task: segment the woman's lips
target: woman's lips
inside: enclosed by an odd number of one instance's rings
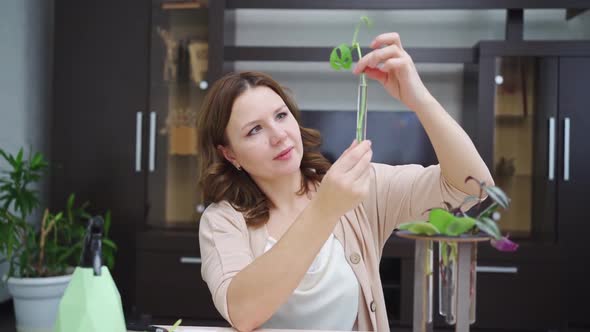
[[[278,160],[284,160],[289,159],[290,155],[291,157],[291,152],[293,149],[293,147],[291,147],[284,150],[280,153],[273,159]]]

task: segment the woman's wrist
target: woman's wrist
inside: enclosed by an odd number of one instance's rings
[[[426,90],[424,93],[423,97],[419,99],[412,109],[415,113],[423,113],[428,112],[440,107],[440,105],[434,96],[433,96]]]
[[[308,206],[310,210],[318,220],[338,220],[341,215],[337,207],[330,202],[334,201],[324,195],[319,191],[310,202]]]

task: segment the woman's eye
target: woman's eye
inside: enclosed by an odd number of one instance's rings
[[[287,112],[282,112],[277,114],[277,119],[282,119],[288,116]]]
[[[248,132],[248,136],[250,136],[254,134],[255,134],[260,131],[261,127],[260,125],[257,125]]]

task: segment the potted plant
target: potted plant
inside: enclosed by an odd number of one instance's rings
[[[22,148],[15,156],[0,149],[0,155],[7,165],[7,169],[0,169],[0,256],[8,265],[8,272],[2,277],[2,281],[7,283],[8,289],[13,298],[18,331],[32,330],[37,331],[52,330],[60,300],[69,281],[74,267],[79,261],[86,228],[86,221],[91,217],[87,211],[88,203],[76,206],[74,193],[69,196],[64,211],[51,212],[46,208],[39,223],[30,219],[34,211],[40,207],[39,194],[33,187],[42,177],[49,165],[41,153],[30,153],[28,159],[24,157]],[[107,237],[111,220],[109,211],[104,215],[105,225],[105,235],[103,241],[103,260],[112,270],[116,245]]]
[[[443,202],[444,208],[432,208],[428,210],[428,220],[399,224],[397,235],[403,237],[408,237],[417,240],[426,240],[428,253],[424,255],[426,268],[422,269],[423,275],[414,277],[425,280],[424,284],[429,288],[434,270],[432,262],[432,242],[438,242],[439,250],[438,270],[439,274],[439,312],[448,324],[458,324],[457,314],[459,303],[459,288],[468,286],[469,304],[469,317],[461,323],[473,323],[475,319],[475,311],[477,248],[477,242],[490,240],[492,246],[498,250],[509,252],[517,250],[518,245],[502,234],[497,223],[500,218],[499,208],[508,209],[510,202],[508,196],[497,186],[489,185],[472,177],[468,177],[464,182],[475,181],[480,186],[480,192],[478,196],[469,195],[459,206],[453,207],[449,202]],[[458,275],[460,274],[459,257],[461,253],[460,245],[463,245],[463,255],[467,255],[469,263],[467,267],[469,272],[468,285],[460,285]],[[468,216],[462,208],[477,201],[475,216]],[[488,196],[491,203],[487,207],[482,208],[484,193]],[[432,316],[429,311],[427,316],[430,320]],[[459,328],[466,329],[465,324]]]

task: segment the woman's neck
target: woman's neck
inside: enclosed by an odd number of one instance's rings
[[[308,199],[307,195],[297,195],[297,193],[301,188],[302,174],[300,171],[295,173],[291,176],[287,176],[276,179],[271,182],[261,181],[255,181],[259,187],[273,204],[273,208],[272,209],[284,212],[288,212],[300,210],[301,203],[302,199]]]

